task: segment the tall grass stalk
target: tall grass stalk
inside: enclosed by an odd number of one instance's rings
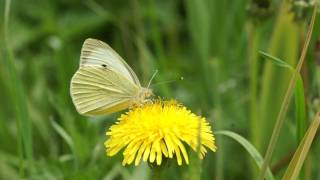
[[[258,85],[258,53],[259,47],[261,43],[261,27],[257,27],[253,24],[250,25],[249,32],[248,32],[251,36],[250,40],[249,41],[249,50],[248,55],[249,55],[250,77],[250,82],[249,86],[250,92],[250,106],[249,110],[250,118],[250,138],[253,144],[255,145],[259,144],[259,140],[261,139],[259,129],[260,131],[259,125],[259,121],[257,121],[258,117],[258,103],[257,99]],[[253,177],[257,176],[257,170],[256,166],[252,163],[250,167],[252,172],[251,176]],[[250,162],[252,162],[252,160],[250,159],[249,158]]]
[[[216,169],[216,176],[215,174],[216,179],[224,179],[224,154],[223,139],[218,139],[217,142],[217,147],[219,148],[216,155],[216,163],[215,161]],[[214,111],[213,113],[215,114],[214,118],[218,120],[216,122],[215,120],[215,128],[217,129],[221,129],[223,128],[222,124],[223,122],[219,120],[223,119],[221,111],[222,111],[221,102],[220,96],[218,91],[217,90],[214,94],[213,92]],[[218,89],[219,80],[219,76],[221,68],[220,66],[221,60],[217,58],[215,58],[211,60],[209,65],[211,65],[210,69],[212,70],[213,74],[213,89]]]
[[[270,62],[266,62],[264,66],[261,81],[261,91],[259,97],[259,102],[258,117],[260,118],[255,120],[259,122],[260,129],[259,127],[258,137],[252,139],[256,139],[255,145],[260,152],[264,153],[267,146],[267,143],[272,133],[273,126],[276,120],[278,112],[281,106],[285,93],[287,87],[289,83],[291,72],[281,69]],[[281,7],[279,13],[276,18],[275,24],[270,41],[268,45],[269,46],[267,52],[286,61],[290,65],[296,64],[298,58],[299,38],[299,29],[297,25],[293,20],[293,13],[289,11],[289,4],[286,2],[284,2]]]
[[[208,6],[208,2],[204,0],[192,1],[194,0],[187,0],[186,3],[188,23],[191,37],[196,54],[201,66],[201,71],[203,79],[203,93],[202,100],[206,106],[212,105],[212,87],[210,79],[209,67],[208,67],[207,63],[210,57],[209,47],[210,37],[210,11],[207,10]]]
[[[4,42],[7,55],[4,59],[5,66],[7,67],[10,79],[7,80],[11,82],[10,87],[12,102],[15,109],[17,134],[18,152],[20,159],[20,176],[21,178],[25,177],[25,172],[24,168],[27,167],[30,173],[33,169],[33,157],[32,140],[32,136],[31,123],[28,114],[26,100],[23,85],[21,80],[15,67],[14,58],[14,54],[12,49],[10,45],[9,34],[9,20],[11,0],[5,0],[4,24]]]
[[[162,70],[166,69],[167,67],[166,59],[167,57],[164,52],[164,43],[163,45],[161,30],[159,26],[159,21],[156,8],[157,6],[156,1],[154,0],[148,0],[148,7],[150,12],[149,21],[150,25],[151,23],[151,37],[153,45],[155,49],[155,54],[159,63],[158,64]],[[169,97],[171,96],[171,92],[168,87],[167,85],[160,86],[162,94],[167,97]]]
[[[259,28],[255,30],[252,28],[249,29],[252,31],[248,32],[253,36],[249,42],[249,55],[250,75],[250,123],[252,140],[254,144],[257,144],[257,140],[258,142],[260,138],[259,135],[259,121],[257,121],[258,114],[257,113],[258,109],[257,104],[258,78],[258,52],[260,43],[261,35],[261,29],[259,29]]]
[[[307,35],[302,51],[299,61],[296,67],[295,72],[292,76],[290,82],[280,109],[274,129],[269,143],[264,162],[259,175],[259,180],[263,180],[268,166],[271,160],[272,155],[279,137],[280,132],[288,109],[293,91],[303,63],[306,55],[309,44],[312,34],[316,16],[317,10],[317,6],[315,6],[313,12],[312,18],[309,26]]]
[[[296,151],[282,179],[284,180],[288,180],[297,179],[301,169],[306,159],[312,143],[314,139],[320,123],[320,111],[318,111],[314,119],[310,125],[308,130],[305,134]]]
[[[305,117],[305,103],[304,90],[304,86],[302,78],[300,74],[299,75],[296,83],[294,95],[295,95],[295,111],[296,117],[295,115],[296,123],[296,136],[297,144],[299,144],[303,137],[305,133],[306,124]],[[293,67],[284,61],[269,54],[264,52],[260,51],[261,55],[262,55],[266,58],[271,60],[275,65],[289,69],[293,74],[295,71],[294,67]],[[303,175],[303,172],[300,173]]]
[[[297,82],[295,90],[295,95],[294,93],[295,99],[295,108],[296,114],[295,112],[296,124],[296,134],[297,132],[296,139],[298,145],[300,142],[303,138],[306,131],[306,124],[307,126],[306,117],[306,110],[304,93],[305,93],[303,84],[303,80],[301,76],[299,76],[297,80]]]

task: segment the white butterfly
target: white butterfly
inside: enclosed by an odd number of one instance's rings
[[[150,89],[142,87],[136,75],[126,62],[107,44],[99,40],[88,38],[90,39],[86,39],[82,47],[80,59],[80,67],[71,79],[70,91],[73,102],[78,112],[84,115],[103,115],[119,111],[135,105],[139,105],[146,102],[148,97],[152,96],[152,92]]]

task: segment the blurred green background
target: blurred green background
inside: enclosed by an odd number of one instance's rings
[[[221,130],[229,130],[239,134],[252,143],[260,153],[264,156],[291,75],[290,71],[266,60],[258,53],[261,50],[279,58],[294,66],[298,61],[306,35],[313,5],[309,1],[251,0],[162,0],[80,0],[0,0],[0,100],[0,179],[140,179],[153,179],[153,174],[148,165],[121,167],[122,156],[120,152],[116,157],[106,157],[103,143],[106,139],[105,132],[114,123],[121,112],[102,117],[86,118],[77,113],[72,103],[69,92],[70,79],[78,68],[81,45],[86,38],[97,38],[109,44],[124,58],[137,74],[144,86],[156,70],[160,70],[152,83],[159,83],[171,80],[176,81],[152,86],[156,95],[168,99],[176,99],[198,114],[205,116],[211,124],[214,132]],[[316,20],[315,26],[302,73],[304,84],[305,104],[292,101],[274,153],[270,167],[276,179],[281,178],[309,123],[320,106],[320,21]],[[199,162],[194,158],[190,166],[178,166],[174,162],[163,170],[163,179],[253,179],[257,177],[258,168],[245,149],[236,141],[221,135],[216,135],[219,150],[215,153],[209,152],[203,161]],[[300,179],[320,179],[320,144],[316,136]],[[297,128],[298,119],[305,127]]]

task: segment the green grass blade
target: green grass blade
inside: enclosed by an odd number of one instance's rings
[[[317,6],[315,6],[313,12],[312,18],[309,26],[306,40],[304,45],[302,51],[299,61],[295,70],[295,72],[291,78],[290,82],[280,109],[272,135],[268,147],[265,157],[265,160],[259,176],[259,180],[263,180],[268,166],[271,160],[272,155],[279,137],[280,133],[290,102],[293,91],[305,58],[310,41],[312,34],[316,16],[317,12]]]
[[[260,54],[265,58],[272,61],[275,64],[281,67],[283,67],[287,68],[291,70],[294,70],[294,68],[286,62],[282,60],[281,59],[271,55],[263,51],[259,51]]]
[[[254,160],[260,169],[262,166],[263,162],[263,158],[256,148],[247,140],[241,136],[233,132],[229,131],[226,131],[222,130],[224,131],[219,131],[214,134],[219,135],[224,135],[231,138],[236,141],[243,146],[250,155]],[[273,180],[274,178],[272,173],[268,167],[266,177],[267,180]]]
[[[308,130],[300,144],[293,157],[282,179],[284,180],[288,180],[297,179],[298,176],[303,164],[310,149],[312,143],[317,131],[320,124],[320,112],[318,112],[314,120],[311,125],[310,125]]]
[[[301,76],[299,76],[296,83],[295,92],[294,97],[295,95],[295,111],[296,125],[297,141],[297,145],[302,140],[304,135],[306,131],[306,121],[305,98],[304,91],[303,80]]]
[[[4,23],[4,43],[7,55],[4,59],[4,64],[7,68],[9,75],[10,79],[7,80],[13,83],[10,83],[10,87],[11,96],[13,104],[12,105],[15,109],[17,131],[18,151],[20,159],[20,176],[21,178],[25,176],[25,158],[27,161],[27,168],[31,173],[33,170],[33,160],[32,131],[31,127],[32,127],[27,110],[28,108],[24,91],[23,85],[16,68],[15,63],[13,50],[10,45],[9,34],[9,20],[11,0],[5,0]]]
[[[203,77],[203,95],[201,101],[205,102],[205,105],[212,105],[212,101],[213,97],[212,96],[211,77],[210,70],[208,67],[207,63],[210,57],[210,39],[212,34],[209,32],[211,31],[210,20],[211,12],[208,7],[209,6],[207,1],[201,0],[196,1],[192,0],[185,1],[186,5],[186,9],[188,22],[188,26],[190,34],[194,49],[201,65],[201,70],[200,72]]]
[[[74,144],[71,137],[69,135],[60,125],[53,120],[51,120],[52,127],[53,127],[55,131],[59,134],[69,147],[72,150],[70,151],[74,151]]]
[[[259,111],[258,113],[259,105],[258,96],[259,72],[259,63],[258,58],[259,60],[259,55],[258,50],[259,50],[262,39],[263,26],[257,25],[253,23],[249,25],[249,33],[251,36],[250,40],[248,43],[248,47],[249,51],[248,54],[250,73],[250,79],[249,86],[250,94],[249,92],[250,100],[249,108],[250,118],[250,140],[254,146],[255,145],[259,143],[260,137],[259,135],[261,134],[260,129],[260,122],[258,121],[257,120],[259,116]],[[253,160],[250,160],[251,177],[257,177],[258,171],[258,169],[255,164]]]

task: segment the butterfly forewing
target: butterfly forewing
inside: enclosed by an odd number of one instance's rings
[[[105,67],[110,69],[122,75],[128,79],[130,81],[139,86],[141,86],[139,81],[136,75],[126,62],[121,58],[121,56],[116,53],[110,46],[103,42],[99,40],[89,38],[85,40],[85,41],[82,48],[80,60],[80,67],[93,66]]]

